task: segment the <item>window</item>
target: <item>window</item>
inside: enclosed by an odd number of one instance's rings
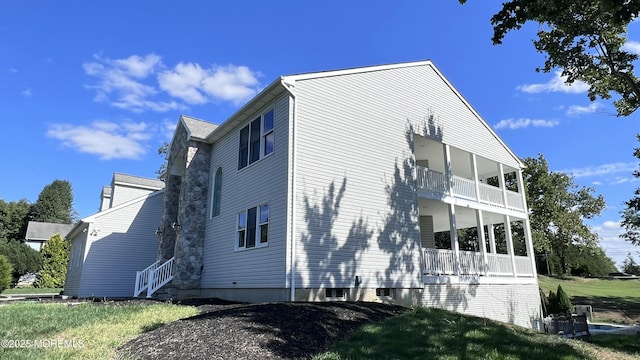
[[[238,168],[239,170],[259,160],[265,156],[271,154],[274,150],[274,110],[272,109],[267,112],[257,117],[246,126],[240,130],[238,161]]]
[[[222,168],[217,168],[214,179],[212,198],[211,213],[211,218],[218,216],[220,213],[221,184],[222,180]]]
[[[329,299],[344,299],[345,297],[345,289],[339,288],[329,288],[325,289],[325,297]]]
[[[267,245],[269,234],[269,204],[264,204],[259,206],[250,208],[245,211],[238,213],[238,223],[236,237],[236,241],[237,249],[248,249]]]
[[[376,296],[388,298],[393,297],[393,292],[391,288],[376,288]]]

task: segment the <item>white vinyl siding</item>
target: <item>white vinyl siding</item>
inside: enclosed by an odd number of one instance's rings
[[[81,232],[73,239],[69,239],[71,242],[71,255],[68,266],[64,289],[64,295],[73,296],[77,297],[79,294],[80,285],[84,262],[85,246],[87,236],[87,232]]]
[[[155,233],[161,218],[163,190],[94,215],[93,221],[89,229],[87,241],[85,248],[85,260],[82,269],[82,275],[78,297],[129,297],[133,295],[136,272],[145,268],[156,261],[158,239]]]
[[[134,185],[130,186],[122,184],[115,184],[112,189],[111,206],[109,207],[114,207],[127,202],[141,197],[151,193],[156,190],[150,189],[137,187]]]
[[[285,255],[286,247],[287,185],[287,173],[288,123],[289,104],[287,96],[282,96],[267,106],[212,145],[211,168],[214,172],[220,166],[224,171],[224,181],[221,199],[221,210],[220,215],[207,221],[203,257],[204,269],[201,282],[201,288],[281,288],[285,286],[286,270]],[[238,150],[240,130],[259,115],[271,110],[275,110],[273,135],[275,146],[272,153],[258,161],[240,170],[236,170],[238,166]],[[265,203],[270,205],[268,246],[260,246],[244,251],[236,251],[236,232],[238,213]]]

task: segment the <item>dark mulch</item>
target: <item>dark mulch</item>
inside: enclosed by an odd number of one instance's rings
[[[194,300],[183,304],[196,305],[202,314],[171,323],[145,333],[122,345],[118,351],[124,358],[147,359],[307,359],[328,349],[332,345],[367,323],[382,320],[404,312],[407,308],[395,305],[365,302],[279,303],[246,304],[207,300]]]

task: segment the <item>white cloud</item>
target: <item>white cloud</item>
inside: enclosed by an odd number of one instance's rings
[[[595,102],[594,102],[586,106],[572,105],[567,108],[566,114],[570,116],[585,114],[593,113],[599,110],[603,107],[601,103]]]
[[[151,111],[162,112],[187,108],[182,102],[189,104],[204,104],[209,102],[226,101],[237,104],[247,100],[259,91],[259,73],[251,70],[245,66],[228,65],[205,68],[196,63],[180,63],[168,71],[161,61],[161,57],[155,54],[149,54],[145,56],[133,55],[123,59],[109,59],[94,54],[95,61],[82,64],[86,74],[97,78],[98,82],[87,87],[96,91],[94,100],[98,102],[106,102],[116,107],[136,112]],[[176,99],[168,99],[167,95]]]
[[[26,89],[21,92],[21,93],[23,96],[28,97],[32,96],[32,90],[29,88]]]
[[[637,54],[640,54],[640,42],[632,41],[628,41],[623,45],[622,49],[629,52]]]
[[[585,82],[577,81],[571,84],[565,84],[566,76],[562,76],[560,71],[556,71],[553,78],[549,82],[541,84],[526,84],[517,86],[516,89],[527,93],[559,92],[570,93],[584,93],[590,88]]]
[[[625,163],[623,162],[616,163],[612,163],[593,166],[589,166],[581,168],[568,169],[560,172],[571,174],[576,178],[607,175],[624,172],[630,174],[637,169],[638,165],[636,163],[630,162]]]
[[[259,88],[258,78],[260,74],[251,70],[247,67],[231,65],[223,66],[214,66],[209,69],[203,69],[200,65],[191,63],[178,63],[173,70],[160,73],[158,79],[161,89],[173,96],[181,99],[190,104],[200,104],[212,101],[227,101],[237,104],[247,100],[258,92]]]
[[[501,129],[506,128],[514,130],[515,129],[530,127],[553,127],[559,125],[559,122],[555,120],[531,119],[527,118],[519,118],[517,119],[511,118],[507,119],[504,119],[495,124],[494,127],[496,129]]]
[[[100,159],[106,160],[113,159],[139,159],[146,151],[144,144],[151,136],[151,132],[147,123],[134,123],[130,122],[121,124],[112,122],[102,121],[95,121],[88,126],[64,124],[54,124],[50,126],[47,132],[47,137],[62,141],[63,145],[74,149],[82,153],[94,154],[99,155]]]
[[[600,224],[592,227],[592,230],[598,234],[600,241],[600,245],[608,256],[613,259],[620,268],[628,252],[634,253],[635,255],[639,248],[633,245],[627,241],[619,237],[624,231],[624,230],[621,226],[619,221],[614,221],[608,220]]]
[[[9,68],[9,72],[14,73],[18,73],[18,70],[14,68]]]

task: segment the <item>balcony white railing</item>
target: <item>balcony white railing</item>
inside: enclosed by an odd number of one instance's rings
[[[459,261],[457,261],[454,250],[423,248],[423,273],[426,275],[442,275],[446,276],[455,275],[484,275],[496,277],[513,277],[516,275],[519,277],[531,277],[534,275],[531,259],[525,256],[514,256],[516,267],[516,272],[514,272],[510,255],[502,254],[487,254],[487,264],[484,263],[482,253],[469,251],[459,251]]]
[[[477,198],[476,194],[475,181],[473,180],[454,175],[452,178],[453,182],[452,187],[453,193],[457,196],[469,199],[476,200]]]
[[[452,178],[452,196],[475,201],[477,199],[482,203],[494,206],[505,207],[515,210],[524,211],[524,201],[521,194],[517,192],[506,190],[507,205],[505,203],[503,191],[501,188],[483,183],[478,183],[479,195],[476,191],[476,183],[474,180],[455,175]],[[418,189],[442,195],[449,195],[446,174],[423,167],[416,166],[416,177]]]

